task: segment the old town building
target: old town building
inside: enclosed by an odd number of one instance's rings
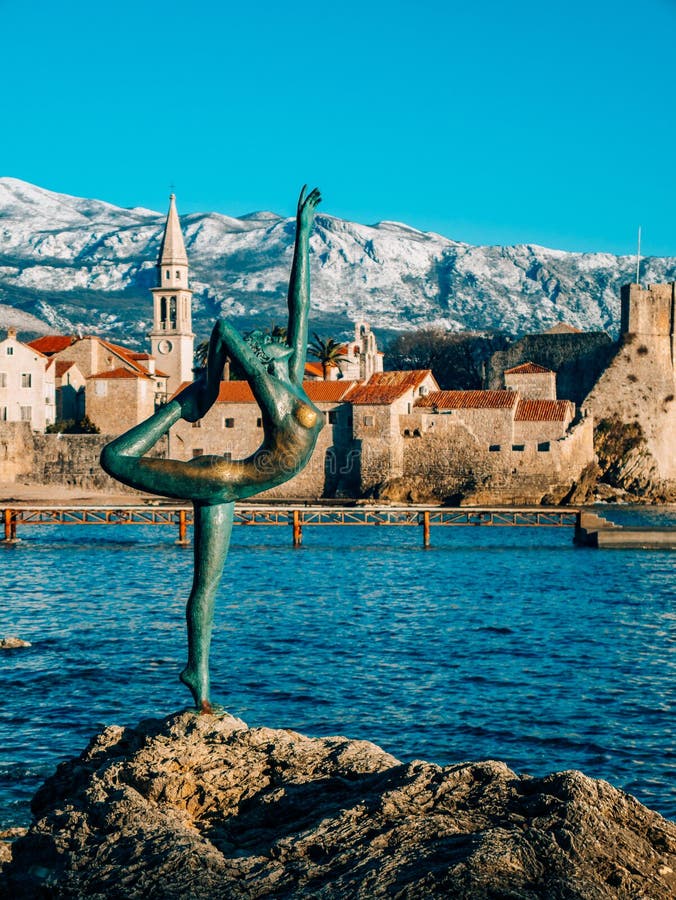
[[[18,340],[16,330],[9,328],[5,339],[0,342],[0,422],[29,422],[32,430],[42,431],[55,420],[55,392],[54,369],[47,357],[29,344],[25,344]]]

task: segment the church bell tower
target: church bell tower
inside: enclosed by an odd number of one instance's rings
[[[168,375],[168,392],[172,393],[184,382],[193,380],[194,335],[192,331],[191,314],[192,291],[188,285],[188,261],[175,202],[175,195],[171,193],[170,204],[157,264],[158,274],[158,287],[152,288],[154,312],[153,328],[149,335],[151,343],[151,354],[157,359],[157,368]]]

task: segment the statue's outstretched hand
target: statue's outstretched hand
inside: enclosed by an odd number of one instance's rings
[[[321,201],[321,195],[318,188],[314,188],[307,196],[304,196],[308,185],[304,185],[301,191],[298,203],[297,212],[297,223],[299,228],[309,231],[311,229],[315,216],[316,208]]]

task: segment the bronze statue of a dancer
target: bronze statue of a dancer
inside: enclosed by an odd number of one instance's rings
[[[229,547],[235,502],[287,481],[305,466],[313,451],[324,417],[305,394],[302,386],[306,358],[310,295],[309,238],[320,193],[316,188],[306,195],[304,186],[298,200],[294,255],[288,291],[288,325],[286,342],[281,343],[257,333],[244,340],[225,320],[217,322],[211,335],[206,372],[153,415],[108,444],[101,453],[101,465],[108,474],[127,485],[149,492],[194,502],[194,579],[186,610],[188,637],[188,662],[180,677],[192,692],[198,711],[213,712],[209,694],[209,657],[215,598]],[[261,409],[264,436],[262,444],[250,457],[230,462],[219,456],[205,455],[186,461],[143,457],[146,452],[181,418],[193,422],[203,417],[217,399],[226,356],[238,362]]]

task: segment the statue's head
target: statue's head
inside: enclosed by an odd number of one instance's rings
[[[245,336],[245,340],[259,359],[266,365],[271,374],[279,374],[278,369],[281,363],[286,363],[292,352],[283,337],[258,330],[254,330]]]

